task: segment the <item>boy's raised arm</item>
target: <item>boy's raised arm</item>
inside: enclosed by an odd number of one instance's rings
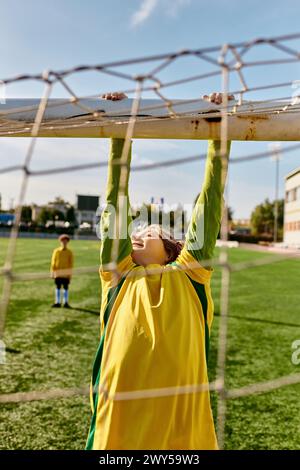
[[[131,221],[129,214],[128,184],[131,159],[131,145],[127,158],[126,167],[118,165],[121,159],[124,143],[124,139],[111,139],[108,167],[108,176],[106,190],[106,206],[101,216],[100,227],[101,240],[100,257],[100,266],[113,262],[112,257],[113,243],[118,243],[118,252],[117,261],[118,263],[131,253],[132,249],[131,240],[128,231],[128,227]],[[126,180],[125,185],[124,200],[120,201],[119,194],[120,196],[121,171],[126,171]],[[116,216],[122,206],[125,213],[119,215],[117,227],[123,224],[122,233],[115,233],[116,222]]]
[[[230,141],[227,145],[227,153],[225,158],[221,156],[221,141],[209,141],[206,163],[204,183],[200,194],[194,208],[186,237],[185,249],[190,252],[197,261],[208,260],[212,258],[216,241],[220,228],[222,216],[223,202],[223,195],[227,171],[227,159],[229,155],[230,147]]]
[[[206,162],[204,183],[200,194],[193,210],[192,216],[187,233],[184,249],[190,253],[197,261],[210,260],[213,256],[214,248],[220,228],[222,216],[223,202],[223,195],[227,174],[228,160],[231,142],[227,142],[226,155],[221,156],[221,141],[209,141]],[[215,104],[222,104],[223,100],[223,93],[213,93],[209,96],[205,95],[203,98]],[[228,95],[228,100],[234,99],[234,95]]]

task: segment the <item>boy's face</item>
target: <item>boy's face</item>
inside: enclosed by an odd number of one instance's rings
[[[61,246],[64,248],[66,248],[69,241],[69,240],[65,238],[61,240]]]
[[[146,266],[150,264],[157,264],[162,265],[166,264],[168,260],[168,256],[164,247],[163,241],[160,237],[158,232],[150,228],[144,230],[135,234],[131,238],[133,251],[132,252],[132,258],[135,263],[139,265]]]

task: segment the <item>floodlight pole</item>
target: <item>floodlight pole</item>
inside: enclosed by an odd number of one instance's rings
[[[281,147],[280,143],[274,143],[276,144],[271,144],[270,146],[273,152],[272,159],[275,163],[275,192],[274,213],[274,243],[277,243],[278,237],[278,227],[279,205],[279,171],[280,151]]]

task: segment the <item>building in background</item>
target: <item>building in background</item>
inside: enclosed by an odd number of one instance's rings
[[[51,211],[52,210],[60,212],[66,217],[68,209],[71,207],[71,204],[58,197],[54,201],[50,201],[47,205],[47,209],[48,207]]]
[[[300,167],[299,167],[287,175],[285,179],[285,197],[284,220],[284,243],[288,245],[295,246],[300,246]]]
[[[32,221],[35,222],[37,221],[42,211],[45,206],[39,206],[36,204],[32,204],[31,208],[32,210]]]
[[[97,210],[100,204],[100,196],[82,195],[77,195],[76,212],[76,218],[79,226],[89,228],[95,228],[99,215],[99,213],[97,217]]]
[[[42,211],[47,210],[53,212],[59,213],[65,218],[67,218],[70,208],[73,207],[68,201],[66,201],[60,197],[56,197],[55,200],[51,201],[44,205],[38,206],[40,205],[34,204],[31,205],[32,215],[31,217],[33,222],[37,222],[39,218],[42,212]]]

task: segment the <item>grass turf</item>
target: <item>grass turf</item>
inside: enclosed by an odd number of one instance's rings
[[[89,383],[92,364],[98,341],[100,288],[98,273],[76,275],[71,283],[70,300],[72,310],[50,308],[53,298],[53,280],[41,280],[17,282],[13,286],[5,333],[5,342],[8,349],[6,365],[0,365],[0,393],[5,393],[85,385]],[[226,383],[230,387],[237,387],[274,378],[291,373],[300,372],[300,367],[291,363],[291,344],[296,339],[300,339],[299,276],[299,261],[289,260],[236,272],[231,275]],[[90,417],[88,397],[69,398],[16,404],[0,405],[0,449],[80,449],[84,448]],[[257,395],[228,402],[226,428],[226,449],[300,449],[299,407],[300,385],[293,385],[262,395]],[[18,273],[48,271],[51,251],[57,245],[56,241],[19,239],[15,267]],[[212,286],[216,314],[212,331],[209,366],[211,380],[215,378],[220,303],[221,271],[216,269],[213,277]],[[98,243],[89,241],[75,241],[70,244],[75,254],[76,266],[98,266]],[[235,263],[271,256],[267,254],[233,248],[230,252],[230,261]],[[7,239],[0,239],[0,265],[4,263]],[[217,397],[212,393],[212,406],[215,414]],[[3,281],[0,277],[0,289]]]

